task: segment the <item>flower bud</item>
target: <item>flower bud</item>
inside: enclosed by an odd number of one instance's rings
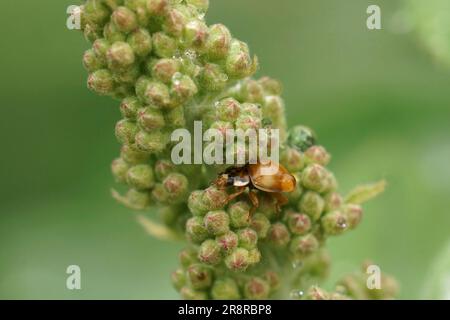
[[[215,281],[211,290],[211,295],[213,299],[220,300],[233,300],[240,299],[241,297],[239,291],[239,289],[235,281],[231,278],[226,278],[222,279],[219,279]]]
[[[320,165],[316,164],[312,164],[305,168],[302,173],[301,180],[303,186],[308,189],[321,193],[329,189],[330,185],[329,184],[329,172],[325,168]]]
[[[113,70],[122,70],[127,68],[132,65],[135,61],[135,56],[133,51],[131,47],[128,43],[119,41],[120,42],[114,42],[108,50],[107,53],[107,59],[108,67]]]
[[[113,73],[114,80],[122,85],[133,86],[138,78],[141,72],[138,66],[134,65],[129,68],[124,69],[120,70],[115,70]],[[127,87],[125,87],[121,90],[124,95],[124,97],[132,94],[132,89],[130,90],[129,91]],[[117,88],[116,90],[116,91],[120,88]]]
[[[203,21],[197,20],[192,20],[185,25],[183,35],[184,41],[186,46],[200,49],[203,48],[205,44],[208,37],[209,30],[207,26]]]
[[[89,49],[84,53],[83,58],[83,64],[85,68],[88,72],[93,72],[100,69],[104,68],[105,66],[99,58],[97,58],[93,49]]]
[[[126,40],[126,35],[118,30],[118,29],[114,23],[110,22],[105,25],[103,32],[104,37],[109,43],[122,42]]]
[[[258,81],[262,86],[265,92],[270,95],[275,96],[281,95],[282,91],[282,87],[281,83],[277,80],[273,79],[269,77],[266,76],[261,78]]]
[[[244,295],[246,299],[257,300],[269,299],[270,289],[270,285],[264,280],[258,277],[252,277],[245,283],[244,288]]]
[[[199,264],[194,264],[189,267],[187,271],[187,276],[191,285],[193,289],[197,290],[206,289],[212,284],[212,273],[210,269],[206,266]]]
[[[115,131],[116,137],[120,143],[125,144],[133,144],[135,139],[135,136],[138,131],[138,129],[135,123],[129,120],[123,119],[125,120],[121,120],[116,124]]]
[[[123,159],[119,158],[113,161],[111,166],[111,170],[115,179],[118,183],[125,183],[126,181],[126,177],[129,166]]]
[[[170,127],[174,128],[178,128],[185,127],[186,123],[185,115],[184,112],[184,108],[181,106],[166,111],[165,115],[166,117],[166,122]]]
[[[152,81],[148,83],[145,89],[144,95],[145,101],[148,105],[155,105],[162,108],[169,106],[171,102],[170,97],[169,88],[161,82]]]
[[[238,231],[237,236],[238,234],[239,243],[239,247],[241,247],[248,250],[254,249],[256,246],[258,241],[258,237],[256,231],[253,231],[255,230],[249,228],[245,228]]]
[[[172,83],[171,92],[179,103],[183,103],[192,97],[198,92],[198,88],[194,82],[190,77],[186,75],[182,75],[181,73],[175,73],[172,79]]]
[[[204,221],[206,227],[208,231],[211,235],[218,236],[224,234],[229,231],[229,223],[230,223],[228,214],[224,211],[211,211],[206,214]]]
[[[162,58],[170,58],[174,56],[177,50],[177,45],[175,40],[169,36],[164,33],[160,32],[159,32],[152,35],[153,43],[153,47],[156,54],[158,56]]]
[[[290,234],[287,227],[282,223],[281,222],[277,222],[277,223],[272,224],[268,232],[267,240],[273,245],[277,247],[283,247],[287,245],[289,243],[290,239]]]
[[[310,300],[330,300],[330,294],[323,289],[317,286],[313,286],[309,288],[305,297],[305,299]]]
[[[156,161],[154,169],[156,178],[160,181],[163,181],[169,174],[174,172],[175,171],[175,167],[171,161],[169,160],[161,159]]]
[[[211,265],[215,265],[221,262],[221,250],[220,246],[216,243],[216,241],[210,239],[203,242],[200,247],[198,257],[200,261],[206,264]]]
[[[262,114],[261,107],[259,104],[249,103],[243,103],[241,106],[241,115],[246,115],[257,118],[262,118]]]
[[[135,120],[136,119],[137,111],[143,106],[135,96],[131,96],[124,99],[123,99],[120,106],[120,110],[123,117],[131,120]]]
[[[239,239],[238,240],[238,235],[231,231],[228,231],[228,232],[220,236],[216,239],[217,243],[221,249],[225,254],[227,254],[234,250],[237,247]]]
[[[106,56],[109,49],[111,45],[110,44],[106,39],[97,39],[93,44],[92,49],[94,52],[96,56],[102,63],[102,64],[106,65],[107,59],[106,61]]]
[[[188,188],[189,183],[187,179],[184,175],[177,173],[171,173],[164,179],[163,183],[164,187],[167,191],[170,197],[170,199],[176,202],[183,200],[187,194]]]
[[[132,209],[137,210],[142,210],[146,208],[150,205],[150,194],[146,191],[141,191],[133,189],[128,190],[128,191],[124,197],[118,194],[117,192],[113,191],[113,196],[117,201],[126,206]]]
[[[260,104],[264,102],[264,99],[265,95],[264,90],[261,84],[257,81],[252,79],[248,79],[244,84],[241,91],[242,99],[248,102],[252,103],[256,103]]]
[[[200,243],[204,241],[208,236],[208,232],[205,226],[201,217],[193,217],[189,219],[188,219],[186,223],[186,232],[188,239],[192,242],[196,243]]]
[[[186,287],[181,288],[180,293],[183,299],[186,300],[204,300],[208,299],[208,296],[206,292],[195,290],[189,287],[188,287],[184,286]]]
[[[228,268],[233,271],[245,271],[249,265],[249,251],[243,248],[236,248],[236,249],[232,251],[230,255],[228,255],[225,259],[225,263]]]
[[[137,117],[138,124],[140,128],[146,131],[150,132],[159,129],[163,128],[165,125],[165,120],[163,115],[161,111],[151,107],[147,107],[139,110]]]
[[[327,194],[324,199],[325,201],[325,212],[333,211],[334,210],[338,209],[342,206],[343,202],[342,196],[339,194],[335,192],[331,192]]]
[[[321,215],[323,211],[325,206],[325,202],[323,198],[317,193],[312,191],[307,191],[309,192],[304,193],[299,203],[298,209],[302,212],[307,214],[311,219],[312,221],[316,221]]]
[[[112,14],[112,20],[115,25],[119,31],[126,33],[128,33],[132,31],[137,28],[138,25],[137,20],[136,14],[132,11],[126,7],[121,6],[121,7],[116,8]]]
[[[316,138],[314,132],[310,128],[303,126],[296,126],[289,130],[288,143],[289,145],[303,152],[305,151],[316,143]]]
[[[167,84],[171,83],[173,77],[180,69],[180,62],[176,59],[172,59],[165,58],[158,60],[153,64],[151,69],[152,75],[152,76],[158,80]]]
[[[240,115],[238,119],[236,121],[236,129],[241,129],[245,132],[249,129],[253,130],[257,130],[261,128],[261,120],[260,118],[249,115]]]
[[[83,32],[86,40],[92,43],[93,42],[100,38],[101,38],[101,27],[97,25],[94,25],[89,23],[84,26],[84,28]]]
[[[186,3],[189,5],[193,6],[199,11],[202,13],[204,13],[208,10],[209,6],[209,0],[186,0]]]
[[[284,102],[282,98],[278,96],[265,96],[263,103],[263,107],[264,115],[272,120],[277,127],[281,125],[285,125],[285,107]]]
[[[170,196],[169,194],[163,185],[164,184],[158,183],[156,183],[151,193],[156,202],[157,202],[160,204],[170,204],[169,197]]]
[[[154,185],[154,176],[152,168],[149,165],[141,164],[130,168],[127,173],[127,183],[132,187],[138,190],[143,190],[152,188]]]
[[[294,237],[290,245],[290,251],[295,255],[298,257],[304,257],[318,250],[319,246],[319,242],[313,234],[306,234],[308,235]]]
[[[261,258],[261,253],[258,248],[254,248],[250,250],[249,251],[249,256],[248,254],[249,260],[249,265],[254,265],[260,262]]]
[[[258,238],[262,239],[266,238],[268,232],[271,224],[270,223],[266,216],[260,213],[257,213],[252,216],[251,223],[250,225],[252,229],[256,231]]]
[[[121,158],[131,165],[135,165],[144,163],[148,162],[149,158],[149,155],[138,150],[134,147],[129,145],[123,145],[121,149]]]
[[[264,280],[266,280],[269,284],[271,288],[271,291],[275,291],[279,289],[281,284],[280,276],[274,271],[268,270],[270,271],[266,271],[264,275]]]
[[[348,224],[349,229],[354,229],[361,222],[363,211],[362,207],[360,205],[350,204],[345,205],[345,206],[343,210]]]
[[[322,227],[325,233],[329,235],[337,235],[342,233],[347,230],[349,226],[348,224],[346,215],[342,212],[337,210],[328,213],[322,217],[321,222]]]
[[[168,6],[169,2],[168,0],[147,0],[147,9],[151,16],[152,15],[163,15],[166,10]]]
[[[250,56],[248,47],[246,43],[237,40],[233,40],[231,44],[230,50],[226,62],[226,70],[228,74],[232,77],[237,78],[243,78],[251,75],[257,70],[257,65],[256,58],[253,62]]]
[[[309,217],[305,214],[297,213],[293,212],[289,212],[287,215],[287,224],[291,232],[296,235],[302,235],[308,232],[311,228],[311,221]]]
[[[184,248],[179,254],[179,261],[183,268],[186,268],[193,264],[198,262],[196,249],[191,248]]]
[[[171,276],[172,283],[176,290],[180,290],[186,283],[186,277],[185,273],[183,269],[178,269],[172,273]]]
[[[102,69],[94,72],[89,75],[87,82],[88,88],[93,91],[100,95],[108,95],[112,94],[115,86],[114,81],[112,75],[110,71],[106,69]]]
[[[103,4],[101,0],[90,0],[85,3],[83,7],[83,18],[87,21],[94,24],[99,25],[103,25],[108,19],[110,15],[110,13],[107,7]]]
[[[284,152],[282,160],[285,165],[286,169],[291,172],[295,172],[299,171],[303,169],[305,163],[303,154],[296,149],[287,147]]]
[[[135,138],[136,140],[136,144],[139,149],[144,152],[151,153],[156,153],[154,154],[160,153],[164,150],[168,142],[168,136],[164,133],[158,130],[150,133],[149,132],[141,131],[137,133]]]
[[[224,73],[222,69],[219,65],[207,63],[202,70],[201,77],[201,83],[204,88],[208,91],[216,91],[223,90],[227,84],[228,80],[228,74]]]
[[[210,26],[209,32],[209,36],[206,43],[207,54],[209,58],[215,60],[224,59],[227,55],[230,49],[232,37],[227,27],[221,24],[217,24]]]
[[[250,225],[250,206],[247,202],[243,201],[239,201],[234,203],[230,206],[228,210],[230,217],[231,226],[235,228],[242,228],[246,227]]]
[[[181,7],[171,7],[169,8],[168,8],[165,14],[165,22],[163,25],[163,30],[167,33],[177,38],[181,36],[184,29],[184,27],[187,23],[187,18],[184,13],[185,12],[180,11]]]
[[[305,156],[307,163],[313,163],[318,164],[322,166],[326,166],[329,162],[331,158],[329,154],[325,149],[324,147],[320,146],[312,146],[305,151]]]
[[[226,204],[228,199],[228,195],[226,191],[218,189],[214,186],[210,186],[204,191],[202,199],[202,202],[208,210],[217,210],[223,208]]]
[[[296,180],[296,184],[295,189],[291,192],[287,194],[288,199],[292,202],[296,202],[301,199],[300,198],[303,193],[304,190],[302,186],[301,185],[301,181],[300,179],[301,173],[295,173],[293,175]]]
[[[221,120],[222,121],[231,122],[236,121],[240,114],[241,105],[238,101],[232,98],[226,98],[216,103],[215,107],[216,109],[216,113],[217,119]]]
[[[152,50],[152,39],[150,34],[146,29],[142,28],[140,28],[130,34],[127,40],[128,45],[129,44],[136,56],[143,58],[150,54]]]
[[[202,199],[204,192],[205,191],[200,190],[196,190],[192,192],[191,193],[188,199],[188,206],[191,213],[196,216],[203,216],[207,213],[208,209],[203,202]]]

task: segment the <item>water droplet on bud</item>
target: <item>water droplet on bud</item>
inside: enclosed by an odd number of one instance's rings
[[[300,299],[304,296],[304,292],[300,290],[296,289],[295,289],[290,292],[290,297],[293,299]]]

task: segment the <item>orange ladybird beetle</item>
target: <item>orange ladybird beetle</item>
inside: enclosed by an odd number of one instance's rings
[[[234,199],[244,193],[248,186],[249,190],[248,194],[253,206],[251,212],[254,212],[259,205],[259,201],[255,191],[255,189],[268,193],[277,200],[276,208],[279,213],[281,206],[287,204],[288,198],[282,193],[288,193],[293,191],[296,186],[296,180],[294,176],[287,171],[282,165],[272,161],[268,161],[265,163],[247,164],[242,167],[233,167],[229,168],[224,172],[220,174],[213,184],[221,189],[229,187],[236,187],[236,192],[228,196],[228,202]]]

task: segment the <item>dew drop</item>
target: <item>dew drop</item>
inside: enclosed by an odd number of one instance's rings
[[[290,292],[290,297],[293,299],[300,299],[304,296],[304,292],[300,290],[296,289],[295,289]]]

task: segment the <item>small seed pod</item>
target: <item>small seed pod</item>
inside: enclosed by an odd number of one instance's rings
[[[227,55],[230,49],[231,43],[232,38],[230,32],[227,27],[221,24],[216,24],[211,26],[210,27],[209,32],[209,36],[206,43],[206,49],[208,57],[213,60],[217,60],[224,59]]]
[[[247,227],[249,226],[251,221],[250,218],[250,206],[247,202],[243,201],[239,201],[234,203],[230,206],[228,210],[230,217],[231,226],[235,228],[242,228]]]
[[[129,166],[122,158],[118,158],[113,161],[111,165],[111,170],[115,179],[118,183],[125,183],[126,181],[126,177]]]
[[[249,265],[249,251],[243,248],[236,248],[236,249],[232,251],[230,255],[228,255],[225,259],[225,263],[228,268],[233,271],[245,271]]]
[[[270,244],[271,244],[277,247],[284,247],[289,243],[290,239],[290,234],[288,228],[283,223],[279,222],[272,224],[268,232],[268,234],[267,238]]]
[[[282,161],[288,171],[293,172],[301,171],[303,168],[305,164],[304,158],[303,154],[296,149],[287,147],[284,151],[283,155],[282,156]]]
[[[144,97],[146,104],[150,105],[154,105],[161,108],[164,108],[169,106],[171,102],[170,96],[169,89],[164,83],[153,81],[148,83],[145,89]]]
[[[189,240],[194,243],[200,243],[204,241],[208,236],[208,231],[205,226],[201,217],[193,217],[189,219],[188,219],[186,223],[186,233]]]
[[[228,82],[228,75],[224,72],[220,66],[215,64],[207,63],[202,70],[200,77],[201,85],[208,91],[218,91],[224,89]]]
[[[327,191],[330,187],[329,172],[325,168],[320,165],[316,164],[312,164],[305,168],[302,173],[301,178],[302,185],[306,188],[320,193]]]
[[[83,64],[86,70],[91,73],[97,70],[101,69],[105,67],[105,63],[102,63],[101,59],[97,58],[93,49],[89,49],[84,53],[83,58]]]
[[[156,55],[162,58],[170,58],[174,56],[177,50],[177,45],[175,40],[169,36],[164,33],[160,32],[159,32],[152,35],[154,52],[156,53]]]
[[[122,70],[127,68],[131,66],[135,61],[135,56],[133,51],[130,45],[125,42],[119,41],[113,43],[107,52],[107,59],[108,67],[112,70]]]
[[[141,28],[131,33],[127,39],[127,43],[128,43],[137,57],[143,58],[150,54],[152,50],[152,39],[150,34],[146,29],[142,28]]]
[[[239,299],[241,298],[238,286],[236,282],[231,278],[225,278],[223,279],[219,279],[214,282],[211,291],[211,295],[213,299],[220,300],[234,300]]]
[[[195,290],[189,287],[185,286],[186,287],[181,288],[180,293],[182,298],[186,300],[207,300],[208,298],[208,296],[206,292]]]
[[[252,229],[256,231],[258,238],[262,239],[266,238],[267,235],[270,227],[271,226],[270,222],[266,216],[260,213],[255,213],[252,217],[250,225]]]
[[[219,236],[224,234],[228,232],[229,230],[229,226],[230,222],[228,214],[224,211],[209,211],[204,218],[204,223],[209,233],[214,236]]]
[[[164,179],[163,184],[164,188],[165,188],[169,195],[169,199],[174,202],[179,202],[185,199],[187,195],[188,187],[189,183],[187,179],[184,175],[177,173],[171,173]]]
[[[158,60],[152,64],[151,71],[153,77],[160,81],[165,83],[170,84],[174,75],[180,70],[181,66],[179,60],[171,58],[165,58]]]
[[[249,228],[245,228],[238,231],[237,236],[238,234],[239,243],[239,247],[241,247],[248,250],[254,249],[256,246],[258,241],[258,237],[256,231],[253,231],[255,230]]]
[[[311,221],[309,217],[305,214],[297,213],[293,212],[289,212],[287,215],[287,224],[289,229],[293,234],[298,235],[302,235],[308,232],[311,228]]]
[[[180,263],[184,269],[185,268],[186,268],[193,264],[198,262],[196,249],[190,248],[184,248],[179,254],[178,258],[179,258]]]
[[[138,129],[135,123],[129,120],[123,119],[125,120],[121,120],[116,124],[115,131],[116,137],[119,142],[123,144],[133,144],[135,139],[135,136],[138,131]]]
[[[112,94],[115,88],[113,77],[110,71],[106,69],[102,69],[96,71],[89,75],[87,82],[88,88],[93,91],[100,95],[108,95]]]
[[[154,185],[154,176],[152,168],[149,165],[142,164],[131,167],[128,171],[127,174],[127,183],[132,187],[138,190],[143,190],[152,188]]]
[[[238,235],[231,231],[228,231],[228,232],[216,238],[216,241],[223,253],[228,254],[234,250],[237,247],[239,239],[238,240]]]
[[[180,290],[182,287],[186,285],[186,277],[185,272],[184,270],[180,268],[173,272],[172,271],[171,278],[172,283],[176,290]]]
[[[146,131],[150,132],[159,129],[163,128],[165,125],[165,120],[163,115],[161,111],[151,107],[147,107],[139,110],[137,117],[138,124],[140,128]]]
[[[325,203],[325,212],[327,212],[339,209],[342,206],[343,202],[342,196],[338,193],[336,192],[330,192],[324,197]]]
[[[158,16],[163,15],[168,7],[169,3],[169,1],[167,0],[147,0],[147,9],[150,15],[153,15]]]
[[[204,205],[209,211],[213,210],[217,210],[223,208],[227,202],[228,198],[228,193],[224,190],[220,190],[213,186],[211,186],[204,190],[203,196],[201,200]]]
[[[349,229],[354,229],[361,222],[363,211],[362,207],[359,205],[351,204],[347,204],[343,209],[344,213],[346,216],[346,221],[347,219]]]
[[[310,128],[303,126],[296,126],[289,130],[288,140],[288,144],[292,147],[297,149],[300,151],[305,152],[307,149],[316,144],[316,137],[314,133]]]
[[[198,257],[200,261],[206,264],[211,265],[216,265],[221,262],[222,257],[221,256],[221,249],[219,245],[218,245],[216,241],[210,239],[203,242],[200,247]]]
[[[240,114],[241,107],[240,103],[236,100],[232,98],[225,98],[227,99],[220,100],[215,106],[216,112],[216,116],[218,120],[229,122],[233,122],[237,120]]]
[[[132,11],[126,7],[121,6],[121,7],[116,8],[112,14],[112,20],[115,25],[119,31],[126,33],[128,33],[136,29],[138,25],[136,14]]]
[[[254,265],[260,262],[261,258],[261,253],[258,248],[254,248],[250,250],[249,251],[249,265]]]
[[[227,72],[231,77],[238,78],[244,78],[251,75],[256,71],[257,67],[256,61],[252,61],[249,52],[248,46],[243,42],[237,40],[233,40],[226,60],[226,68]]]
[[[261,278],[257,277],[252,277],[245,283],[244,288],[244,294],[245,298],[253,300],[258,300],[267,299],[269,298],[270,290],[270,286],[266,281]]]
[[[138,149],[144,152],[155,154],[161,153],[165,148],[168,142],[168,138],[167,134],[161,131],[157,130],[150,133],[144,131],[140,131],[137,133],[135,138]]]
[[[307,163],[313,163],[318,164],[322,166],[326,166],[330,161],[331,158],[328,152],[326,151],[324,147],[320,146],[312,146],[305,151],[305,156]]]
[[[131,96],[124,99],[123,99],[120,106],[120,110],[123,117],[131,120],[135,120],[136,118],[137,112],[141,107],[142,109],[142,105],[139,101],[136,96]]]
[[[299,211],[305,213],[310,217],[313,222],[319,219],[323,211],[324,211],[325,203],[324,199],[317,193],[312,191],[308,191],[303,194],[298,207]]]
[[[315,236],[312,234],[306,234],[308,235],[301,236],[297,236],[292,239],[290,246],[290,250],[295,256],[299,257],[303,257],[307,256],[316,251],[319,247],[319,243]]]
[[[348,223],[346,214],[338,210],[332,212],[330,212],[325,215],[321,218],[321,224],[324,231],[327,235],[337,235],[342,233],[347,230],[349,226]]]
[[[211,286],[212,282],[212,274],[211,270],[207,267],[203,265],[199,264],[194,264],[189,267],[187,271],[187,276],[192,288],[196,290],[206,289]]]

